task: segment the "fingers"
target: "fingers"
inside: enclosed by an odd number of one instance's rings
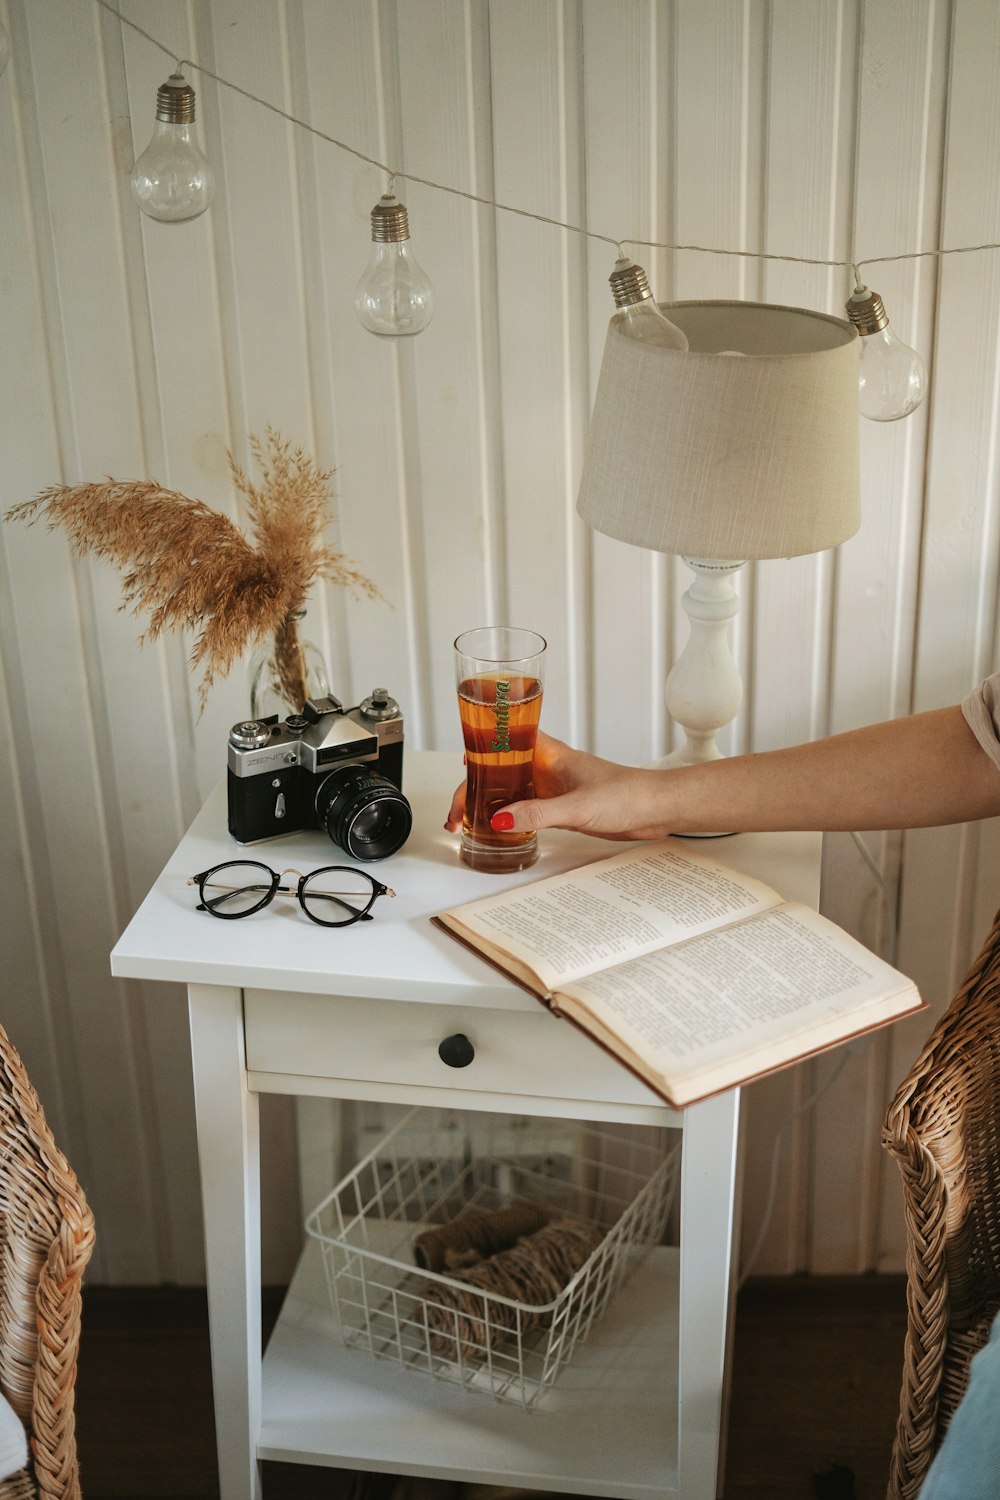
[[[465,780],[455,790],[449,812],[444,825],[445,829],[450,832],[461,831],[464,814],[466,787]]]
[[[580,822],[566,820],[583,815],[572,796],[567,795],[567,783],[572,779],[571,767],[579,760],[586,758],[557,738],[538,731],[534,768],[535,791],[541,795],[537,800],[512,805],[495,815],[505,820],[502,826],[494,819],[494,831],[526,831],[546,827],[579,828]],[[444,828],[449,832],[461,831],[465,811],[466,785],[464,780],[455,790]],[[509,812],[516,820],[508,825],[505,818]]]
[[[553,759],[563,752],[569,751],[570,747],[554,736],[548,734],[540,728],[537,732],[535,756],[536,760],[540,756],[547,759]]]
[[[567,804],[571,804],[573,799],[569,797],[559,797],[550,799],[518,803],[497,812],[490,823],[495,832],[526,831],[553,826],[570,827],[574,825],[560,821],[560,811],[565,816]],[[455,791],[444,827],[449,832],[461,831],[463,823],[466,787],[463,782]]]
[[[579,825],[575,820],[576,810],[574,797],[568,795],[511,804],[494,815],[491,821],[492,828],[498,832],[527,832],[549,827],[575,828]]]

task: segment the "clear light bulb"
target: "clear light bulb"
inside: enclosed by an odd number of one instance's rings
[[[893,332],[880,295],[859,284],[846,305],[847,316],[860,333],[859,408],[862,415],[875,421],[892,421],[910,414],[920,403],[926,393],[926,371],[919,354],[900,340]]]
[[[430,280],[417,262],[409,246],[409,231],[407,209],[392,193],[385,193],[371,212],[372,253],[367,266],[357,285],[354,303],[358,319],[367,330],[377,335],[397,337],[417,334],[427,326],[434,312],[434,292]]]
[[[9,34],[5,25],[0,20],[0,74],[2,74],[6,68],[10,59],[11,53],[11,42]]]
[[[689,347],[687,338],[659,309],[652,295],[644,268],[625,258],[619,258],[609,279],[616,306],[622,316],[621,330],[629,337],[656,346],[684,351]]]
[[[214,195],[215,179],[212,167],[198,146],[194,132],[195,92],[178,70],[158,88],[155,126],[151,142],[135,163],[131,176],[132,192],[141,210],[150,217],[162,222],[179,222],[196,218],[208,208]]]

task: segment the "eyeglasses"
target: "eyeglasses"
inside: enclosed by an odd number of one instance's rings
[[[324,867],[305,874],[291,867],[278,872],[261,863],[250,861],[230,861],[188,878],[187,885],[197,885],[201,901],[196,909],[225,920],[234,920],[248,916],[268,906],[276,895],[294,895],[306,916],[319,925],[338,927],[372,919],[371,908],[378,896],[395,896],[394,891],[365,872],[347,867]],[[282,880],[285,875],[299,876],[297,886],[283,885]]]

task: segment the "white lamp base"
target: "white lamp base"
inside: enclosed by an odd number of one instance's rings
[[[729,623],[739,610],[739,598],[731,581],[744,562],[683,557],[683,561],[697,575],[681,601],[691,625],[687,643],[666,679],[666,705],[672,719],[684,729],[687,742],[669,755],[650,762],[654,768],[669,768],[722,758],[715,735],[736,716],[743,698],[742,681],[730,648]]]

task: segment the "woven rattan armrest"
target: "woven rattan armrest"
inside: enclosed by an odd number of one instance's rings
[[[931,1460],[967,1385],[969,1361],[985,1341],[1000,1303],[1000,1062],[1000,912],[985,945],[890,1105],[881,1140],[900,1168],[904,1198],[908,1317],[898,1421],[886,1500],[916,1500]]]
[[[54,1140],[37,1095],[5,1030],[0,1026],[0,1388],[28,1430],[30,1467],[0,1484],[0,1500],[36,1495],[57,1500],[79,1500],[80,1486],[75,1436],[74,1392],[81,1325],[82,1279],[95,1242],[94,1218],[75,1174]]]

